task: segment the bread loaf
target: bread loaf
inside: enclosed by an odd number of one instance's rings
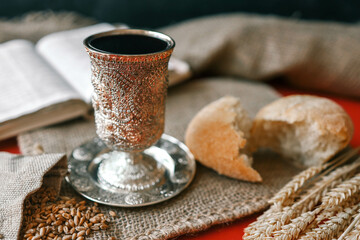
[[[255,117],[251,131],[251,143],[253,148],[265,147],[269,148],[291,159],[296,166],[305,167],[316,165],[327,161],[338,152],[348,145],[353,135],[353,125],[351,119],[341,106],[330,100],[325,98],[307,95],[294,95],[282,98],[262,108]]]
[[[189,124],[185,134],[185,142],[197,160],[204,165],[213,169],[219,173],[233,178],[255,182],[263,181],[260,174],[251,167],[252,162],[252,158],[247,155],[247,143],[252,123],[246,112],[242,107],[239,100],[234,97],[226,96],[206,106],[201,110],[196,115]]]

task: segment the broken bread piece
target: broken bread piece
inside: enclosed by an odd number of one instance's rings
[[[247,141],[252,123],[246,112],[242,107],[238,98],[227,96],[209,104],[199,111],[189,124],[185,134],[185,143],[198,161],[204,165],[215,170],[219,173],[234,178],[254,182],[260,182],[262,179],[259,173],[251,167],[252,163],[252,158],[248,155],[247,146]]]
[[[290,159],[294,165],[302,168],[317,165],[325,162],[348,145],[353,135],[353,124],[350,117],[341,106],[326,98],[308,95],[292,95],[272,102],[261,109],[257,114],[253,122],[253,126],[251,130],[251,144],[255,149],[261,147],[269,148],[277,152]]]

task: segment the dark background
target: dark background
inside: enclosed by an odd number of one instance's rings
[[[273,14],[288,17],[302,19],[321,20],[347,22],[356,22],[360,20],[360,0],[175,0],[68,0],[0,0],[0,17],[5,18],[10,18],[23,15],[25,13],[32,11],[46,10],[61,11],[75,11],[84,15],[95,18],[99,21],[112,22],[122,22],[135,27],[146,27],[153,28],[175,23],[187,19],[207,15],[220,13],[237,12],[268,14]]]

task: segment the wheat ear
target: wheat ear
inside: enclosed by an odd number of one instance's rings
[[[333,181],[328,186],[324,187],[320,186],[321,189],[315,194],[312,195],[312,198],[307,198],[306,194],[299,200],[303,204],[296,205],[297,209],[297,214],[292,214],[295,218],[291,220],[291,223],[283,226],[280,231],[275,232],[274,236],[278,236],[279,239],[295,239],[303,232],[314,226],[315,218],[319,222],[325,219],[330,216],[326,214],[322,214],[323,207],[321,206],[313,210],[321,201],[320,201],[327,192],[335,186],[342,182],[342,179],[337,179]],[[309,190],[310,193],[314,189],[319,188],[319,186],[315,185]],[[306,201],[302,201],[303,197],[307,199]],[[324,216],[320,221],[319,216]]]
[[[271,214],[267,214],[267,217],[260,222],[262,223],[254,224],[251,229],[245,229],[246,234],[244,235],[244,239],[248,240],[253,239],[265,239],[273,236],[275,232],[279,231],[283,226],[289,223],[291,219],[296,218],[303,213],[313,209],[316,204],[319,203],[322,197],[322,193],[320,191],[314,198],[310,198],[305,201],[303,201],[301,205],[294,206],[288,207],[290,206],[284,207],[281,211],[275,212]]]
[[[357,231],[352,231],[354,232],[349,233],[349,235],[344,238],[347,240],[360,240],[360,226],[357,226]]]
[[[322,205],[326,206],[327,207],[336,205],[340,205],[343,203],[342,202],[346,201],[356,193],[359,192],[360,188],[360,174],[358,174],[353,177],[340,184],[325,195],[321,201],[322,201]]]
[[[321,211],[322,209],[318,208],[312,211],[302,213],[298,218],[292,219],[290,224],[285,225],[278,231],[274,233],[274,237],[279,240],[281,240],[296,239],[300,234],[300,233],[304,231],[307,227],[315,218]]]
[[[290,199],[298,192],[300,188],[304,186],[304,183],[326,168],[325,164],[320,166],[315,166],[311,167],[304,171],[303,171],[297,175],[288,183],[271,199],[269,201],[270,204],[284,205],[285,202]]]
[[[309,232],[321,222],[327,219],[332,216],[332,211],[330,210],[334,207],[326,207],[327,211],[320,211],[320,214],[318,214],[313,222],[312,221],[310,225],[308,225],[302,234]],[[325,188],[324,188],[322,192],[318,192],[315,197],[313,197],[312,207],[315,207],[315,203],[316,204],[320,203],[320,201],[327,192],[332,189],[336,186],[340,184],[347,175],[345,175],[340,178],[333,181]],[[320,210],[325,208],[324,206],[319,206],[318,209]],[[318,187],[316,183],[313,188],[314,188]],[[301,211],[305,212],[306,208]],[[309,206],[309,209],[312,209],[311,206]],[[309,191],[311,192],[311,188]],[[334,206],[337,207],[339,206]]]
[[[307,233],[304,239],[312,239],[316,240],[327,239],[331,239],[335,237],[342,231],[346,228],[346,227],[351,221],[352,217],[356,212],[359,206],[356,204],[357,205],[339,207],[338,211],[337,211],[336,215],[332,216],[329,220],[320,225],[312,231]]]
[[[313,231],[313,229],[317,227],[319,224],[320,223],[330,219],[330,217],[334,216],[334,214],[339,208],[339,206],[335,206],[324,210],[319,213],[316,217],[303,231],[298,238],[298,240],[308,240],[310,239],[308,233]]]
[[[284,215],[284,211],[287,212],[291,211],[290,207],[285,207],[285,208],[279,211],[274,211],[267,214],[261,215],[262,219],[258,219],[255,223],[250,224],[250,226],[244,230],[245,233],[243,237],[244,240],[263,239],[269,236],[270,236],[274,229],[279,229],[282,225],[281,221],[281,217]],[[265,215],[267,217],[262,217]],[[276,209],[278,208],[273,208]]]
[[[344,237],[346,238],[342,238],[340,239],[339,237],[339,240],[345,239],[348,240],[360,240],[360,225],[358,225],[360,224],[356,225],[354,229],[349,233]]]
[[[303,195],[301,197],[297,202],[291,206],[291,210],[285,211],[281,217],[280,223],[284,225],[290,222],[291,218],[296,218],[300,215],[309,211],[313,210],[316,205],[320,203],[322,198],[332,189],[339,184],[346,178],[350,175],[352,175],[350,172],[360,166],[360,162],[341,167],[332,172],[327,176],[322,176],[321,181],[317,183],[313,186]],[[317,211],[320,212],[325,207],[321,206]],[[276,231],[280,229],[274,229]]]
[[[343,233],[339,238],[338,240],[349,239],[360,239],[360,223],[359,225],[360,217],[360,210],[358,210],[358,212],[354,218],[354,219],[352,222]]]
[[[261,225],[265,223],[268,217],[269,219],[270,215],[275,214],[275,213],[280,211],[280,209],[273,205],[260,216],[254,222],[250,223],[248,227],[244,229],[244,234],[243,239],[249,240],[254,238],[252,238],[253,235]]]
[[[312,188],[308,190],[309,193],[304,195],[300,198],[299,203],[300,203],[308,198],[308,195],[312,195],[313,202],[311,203],[315,206],[314,204],[318,204],[323,197],[330,191],[342,183],[346,179],[354,174],[352,171],[357,166],[356,162],[351,165],[347,165],[334,171],[327,176],[323,176],[321,181],[316,183]],[[332,208],[340,206],[331,206],[321,205],[317,208],[320,210],[326,209],[326,211],[319,211],[321,212],[310,225],[308,225],[304,232],[310,232],[313,228],[326,219],[332,216]],[[305,208],[302,212],[305,212]],[[318,192],[315,194],[313,193]],[[308,208],[311,209],[313,208]],[[304,238],[299,238],[302,239]]]
[[[319,173],[328,168],[330,168],[322,174],[324,175],[328,173],[341,164],[347,161],[351,158],[356,155],[360,148],[356,148],[349,151],[336,158],[330,162],[322,165],[316,166],[311,167],[303,171],[297,175],[278,192],[273,198],[269,200],[269,203],[277,205],[287,205],[291,203],[295,196],[297,192],[306,185],[307,181],[308,181],[314,177]]]
[[[332,172],[327,176],[323,176],[321,181],[318,183],[316,183],[314,187],[310,189],[309,193],[303,196],[300,200],[290,207],[284,207],[281,211],[275,212],[271,214],[260,224],[255,223],[247,230],[245,230],[246,233],[244,237],[245,240],[258,239],[263,239],[267,238],[272,237],[274,232],[278,231],[285,225],[289,223],[291,219],[298,217],[299,215],[312,209],[321,199],[324,194],[330,189],[334,187],[334,185],[339,184],[342,180],[341,178],[345,176],[350,172],[360,166],[360,162],[357,162],[341,167]]]
[[[294,204],[294,206],[299,205],[301,205],[303,201],[307,201],[310,198],[314,196],[319,192],[324,190],[324,189],[334,181],[340,178],[359,167],[360,165],[360,161],[357,161],[353,163],[339,168],[330,173],[328,176],[324,176],[320,182],[316,183],[316,188],[310,192],[299,201]]]
[[[339,168],[332,172],[327,176],[322,176],[321,178],[322,180],[314,185],[307,194],[303,195],[293,206],[289,207],[285,207],[282,209],[274,205],[264,215],[260,216],[256,222],[252,224],[245,230],[244,239],[248,240],[253,239],[263,239],[267,238],[272,237],[274,232],[278,231],[285,225],[289,223],[291,219],[296,218],[301,214],[310,210],[316,205],[328,190],[332,188],[342,181],[344,177],[354,170],[360,166],[360,162],[356,162]]]
[[[319,201],[332,189],[342,183],[346,179],[354,174],[350,171],[354,168],[350,167],[334,172],[328,176],[323,177],[323,181],[319,182],[312,188],[318,188],[320,190],[312,198],[315,198],[312,203],[313,207],[314,206],[322,201]],[[313,228],[317,227],[319,224],[333,216],[334,214],[340,206],[336,205],[337,206],[330,206],[320,205],[317,209],[320,213],[316,217],[304,230],[303,228],[302,234],[304,233],[311,232]],[[308,236],[304,238],[298,238],[301,239],[318,239],[316,238],[309,238]],[[329,183],[329,179],[331,183],[324,188],[325,182]],[[302,198],[307,199],[306,195]]]

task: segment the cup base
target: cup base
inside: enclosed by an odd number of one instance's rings
[[[164,166],[152,156],[142,152],[138,153],[131,153],[116,151],[102,154],[98,157],[101,161],[98,167],[97,174],[99,181],[102,185],[109,185],[113,187],[130,191],[135,191],[144,190],[150,188],[161,181],[164,176],[165,170]],[[155,153],[155,157],[162,152]]]
[[[185,145],[173,137],[163,134],[157,143],[143,152],[134,154],[116,151],[111,151],[98,137],[74,149],[69,158],[69,168],[70,174],[65,178],[74,188],[78,192],[85,197],[93,201],[107,205],[123,207],[134,207],[145,206],[161,202],[176,196],[188,186],[194,177],[196,166],[194,158]]]

